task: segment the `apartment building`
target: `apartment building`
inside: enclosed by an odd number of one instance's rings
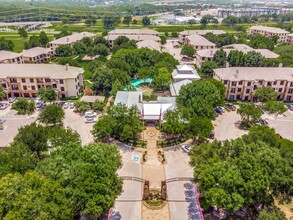
[[[64,97],[75,96],[79,95],[83,92],[84,84],[84,70],[81,68],[74,67],[66,65],[46,64],[0,64],[0,84],[5,90],[7,94],[7,97],[15,96],[18,97],[36,97],[39,89],[44,87],[47,88],[51,87],[55,89],[58,94],[58,97]]]
[[[2,50],[0,52],[0,64],[20,64],[24,63],[23,56],[21,54],[8,51]]]
[[[146,40],[150,41],[160,42],[160,37],[158,36],[159,34],[158,32],[150,29],[116,29],[114,30],[109,32],[107,36],[105,37],[109,42],[112,47],[114,42],[119,36],[124,36],[130,39],[130,40],[134,40],[139,42],[142,41],[146,41]]]
[[[264,56],[267,59],[272,59],[277,58],[280,56],[279,55],[267,49],[256,49],[252,48],[247,45],[243,44],[233,44],[225,46],[224,45],[223,49],[226,53],[228,57],[229,53],[233,50],[236,50],[241,51],[246,54],[247,53],[253,51],[257,52]],[[197,51],[195,55],[196,59],[196,64],[198,68],[200,68],[202,63],[206,61],[212,61],[214,54],[220,49],[214,48],[216,49],[206,49]]]
[[[280,14],[288,14],[293,12],[293,10],[289,8],[237,8],[231,9],[233,8],[229,8],[227,9],[218,9],[218,18],[225,18],[229,16],[234,16],[239,17],[244,16],[248,16],[248,17],[265,15]]]
[[[82,32],[80,33],[74,34],[57,39],[50,42],[49,41],[49,46],[54,52],[56,48],[61,45],[67,45],[71,46],[75,43],[82,40],[83,38],[88,37],[92,39],[93,40],[95,40],[96,35],[92,33],[86,32]]]
[[[200,35],[196,34],[194,34],[192,35],[186,36],[185,39],[184,44],[187,45],[194,47],[197,51],[207,49],[212,49],[216,48],[216,44],[213,43],[208,40]]]
[[[292,42],[293,44],[293,34],[288,34],[287,37],[287,43],[291,44]]]
[[[263,26],[254,26],[247,29],[249,30],[249,34],[260,34],[266,37],[270,37],[268,38],[275,36],[275,35],[279,37],[279,42],[286,42],[287,40],[287,36],[289,33],[289,32],[282,29],[278,28]]]
[[[145,41],[140,41],[136,43],[137,48],[147,48],[153,50],[161,51],[161,43],[153,40],[143,40]]]
[[[221,30],[185,30],[187,31],[183,31],[179,33],[179,42],[183,43],[185,42],[185,38],[188,36],[192,35],[197,34],[201,36],[203,36],[207,34],[208,33],[213,33],[215,35],[219,35],[227,33]]]
[[[256,99],[253,95],[257,88],[264,86],[269,86],[275,89],[278,94],[278,100],[293,101],[293,68],[287,68],[259,67],[234,67],[230,68],[222,68],[214,70],[214,78],[220,81],[225,85],[226,89],[226,100],[235,100],[256,101]]]
[[[25,63],[32,63],[37,64],[49,62],[54,55],[54,51],[51,48],[35,47],[27,50],[25,50],[21,53],[23,57]]]

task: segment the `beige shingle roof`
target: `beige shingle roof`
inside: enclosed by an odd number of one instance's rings
[[[216,45],[205,38],[197,34],[192,34],[194,35],[190,35],[185,38],[189,40],[189,44],[191,45],[198,46],[213,46],[215,47]]]
[[[66,66],[64,65],[48,64],[37,64],[39,65],[33,64],[0,64],[0,78],[15,77],[47,77],[53,79],[65,79],[76,78],[79,74],[84,72],[85,71],[81,68],[73,67],[72,66],[68,66],[68,70],[66,70]]]
[[[21,54],[8,51],[2,50],[0,52],[0,61],[6,60],[9,59],[13,59],[21,56]]]
[[[34,57],[42,54],[46,54],[52,51],[50,48],[36,47],[32,48],[29,48],[31,49],[25,50],[23,51],[22,54],[24,57]]]
[[[138,42],[136,44],[138,48],[148,48],[153,50],[157,50],[160,51],[161,49],[161,44],[159,42],[152,40],[146,40]]]
[[[287,80],[293,82],[293,68],[289,68],[267,67],[232,67],[230,68],[225,68],[215,69],[214,72],[217,76],[224,80],[237,81],[246,80],[250,81],[259,80],[271,81],[280,80]]]
[[[95,34],[87,32],[83,32],[75,34],[74,34],[60,38],[50,42],[50,44],[60,44],[60,45],[64,44],[68,44],[76,42],[81,40],[85,37],[92,37],[96,36]]]
[[[152,35],[122,35],[124,36],[130,39],[130,40],[141,41],[147,40],[151,40],[159,42],[160,40],[160,38],[156,36]],[[119,35],[109,35],[106,37],[104,37],[110,41],[113,41],[119,37]]]
[[[208,33],[212,33],[216,35],[218,35],[226,33],[225,31],[219,30],[188,30],[180,32],[180,35],[190,35],[197,34],[202,36]]]
[[[286,33],[288,34],[289,32],[282,29],[278,28],[263,26],[253,26],[248,29],[253,30],[265,31],[277,34],[286,34]]]
[[[157,31],[149,29],[116,29],[111,31],[107,34],[110,35],[158,35],[159,33]]]

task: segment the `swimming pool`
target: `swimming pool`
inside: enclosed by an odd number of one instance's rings
[[[139,86],[139,85],[143,83],[151,83],[153,80],[153,78],[148,78],[144,79],[131,79],[131,83],[137,90]],[[125,85],[124,90],[126,90],[126,86]]]

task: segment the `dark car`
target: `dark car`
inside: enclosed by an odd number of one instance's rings
[[[293,105],[291,104],[286,105],[286,107],[291,111],[293,111]]]
[[[221,114],[222,114],[226,111],[221,107],[217,106],[215,110],[216,110],[216,113]]]
[[[215,139],[215,131],[213,130],[209,138],[211,139]]]
[[[262,119],[258,122],[263,125],[269,124],[268,123],[266,120]]]
[[[237,108],[233,105],[228,103],[227,102],[226,107],[232,111],[235,111],[236,109]]]

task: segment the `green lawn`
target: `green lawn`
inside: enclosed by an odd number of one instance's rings
[[[90,79],[91,79],[92,75],[92,72],[88,69],[88,65],[89,61],[78,61],[78,62],[80,66],[80,67],[84,68],[84,72],[85,70],[84,74],[85,80]]]

